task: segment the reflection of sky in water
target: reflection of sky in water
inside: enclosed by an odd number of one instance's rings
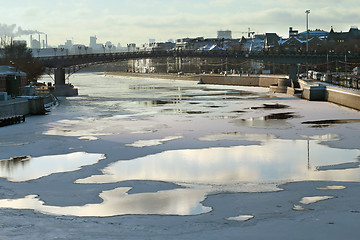
[[[31,180],[36,179],[53,174],[53,173],[68,172],[78,170],[81,166],[90,165],[94,164],[105,157],[103,154],[93,154],[82,152],[70,153],[72,154],[58,155],[37,157],[22,161],[11,160],[0,160],[0,177],[7,178],[7,180],[15,182],[19,182]]]
[[[103,192],[99,195],[103,199],[103,203],[99,204],[89,204],[82,206],[71,206],[65,207],[49,206],[45,205],[43,201],[39,200],[36,195],[29,195],[24,198],[9,200],[11,199],[0,200],[0,208],[28,209],[32,209],[43,213],[57,215],[88,216],[94,216],[101,217],[121,215],[132,214],[151,214],[174,215],[192,215],[204,213],[211,211],[211,207],[204,207],[201,203],[205,198],[205,189],[177,189],[166,191],[160,191],[156,193],[152,193],[126,194],[131,189],[125,187]]]
[[[96,140],[104,136],[127,133],[135,134],[142,133],[154,132],[165,127],[169,123],[159,124],[159,121],[153,122],[146,121],[155,116],[157,118],[161,115],[180,115],[196,117],[199,115],[204,115],[204,117],[221,118],[227,119],[234,117],[227,111],[234,110],[230,106],[235,105],[222,99],[229,95],[238,95],[243,97],[263,95],[269,92],[263,89],[257,89],[258,93],[249,91],[240,90],[240,87],[230,86],[215,86],[198,85],[196,82],[130,78],[118,77],[120,78],[86,75],[86,81],[76,81],[77,75],[73,80],[78,88],[81,89],[79,97],[69,99],[60,106],[66,111],[64,114],[72,113],[73,117],[49,123],[48,128],[43,134],[76,137],[83,140]],[[217,108],[212,108],[212,106],[223,106],[222,112]],[[99,86],[99,77],[102,83]],[[81,76],[79,79],[84,80]],[[197,105],[193,104],[196,101]]]
[[[335,197],[331,196],[313,196],[311,197],[303,197],[300,201],[300,203],[304,204],[308,204],[317,203],[315,202],[331,199]]]
[[[139,140],[131,144],[127,144],[127,146],[137,147],[142,148],[140,147],[153,146],[160,145],[165,142],[174,140],[182,138],[182,136],[171,136],[161,139],[142,140]]]
[[[226,218],[227,220],[236,221],[247,221],[255,217],[251,215],[239,215],[241,216],[233,217]]]
[[[199,149],[167,151],[157,154],[131,160],[132,161],[119,161],[112,164],[103,170],[103,175],[95,175],[85,179],[81,179],[76,182],[81,183],[107,183],[130,180],[158,180],[179,183],[220,184],[232,184],[240,182],[278,182],[302,180],[323,180],[346,181],[359,181],[359,174],[353,174],[359,172],[359,169],[350,169],[331,171],[316,171],[316,167],[323,165],[332,165],[344,162],[353,162],[359,154],[359,150],[349,150],[330,148],[320,144],[316,141],[296,140],[269,140],[262,145],[240,146],[221,148]]]

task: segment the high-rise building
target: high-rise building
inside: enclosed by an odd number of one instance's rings
[[[95,49],[97,45],[97,37],[95,36],[90,36],[90,46],[89,44],[90,47]]]
[[[217,38],[220,39],[232,39],[232,31],[228,30],[219,30],[217,33]]]

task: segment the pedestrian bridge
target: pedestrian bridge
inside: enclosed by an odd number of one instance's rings
[[[290,71],[290,80],[296,80],[296,74],[297,64],[306,63],[316,63],[314,64],[324,63],[337,60],[353,62],[360,62],[360,55],[342,54],[290,54],[261,52],[257,53],[248,53],[240,51],[223,51],[225,50],[213,51],[187,50],[169,50],[167,51],[147,51],[125,52],[114,53],[94,54],[66,55],[62,56],[42,57],[37,58],[43,63],[45,67],[54,69],[55,75],[55,84],[60,85],[65,84],[65,69],[74,66],[80,66],[86,64],[97,64],[120,61],[121,60],[142,59],[165,58],[169,57],[178,58],[190,57],[191,58],[208,58],[231,59],[238,59],[242,61],[246,59],[250,59],[275,63],[288,64]]]

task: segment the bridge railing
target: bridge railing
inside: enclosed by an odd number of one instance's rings
[[[251,53],[247,52],[230,50],[217,50],[213,51],[199,50],[166,50],[162,51],[156,50],[151,51],[142,51],[126,52],[106,53],[84,54],[53,56],[51,57],[39,57],[46,67],[51,67],[55,68],[60,67],[65,67],[77,65],[84,63],[91,63],[108,62],[120,60],[148,58],[171,57],[189,57],[212,58],[238,58],[260,60],[271,62],[275,62],[287,64],[293,64],[309,62],[323,62],[337,60],[360,61],[360,55],[343,54],[321,54],[289,53],[256,52]]]

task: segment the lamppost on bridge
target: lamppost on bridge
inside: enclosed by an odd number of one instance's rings
[[[308,54],[309,50],[309,28],[308,24],[309,26],[309,21],[308,17],[310,13],[310,10],[307,10],[305,11],[306,15],[306,54]],[[308,72],[308,63],[306,60],[306,75]]]
[[[306,15],[306,53],[308,53],[309,47],[308,40],[309,42],[309,25],[308,27],[309,23],[309,17],[308,17],[310,13],[310,10],[307,10],[305,11]]]

